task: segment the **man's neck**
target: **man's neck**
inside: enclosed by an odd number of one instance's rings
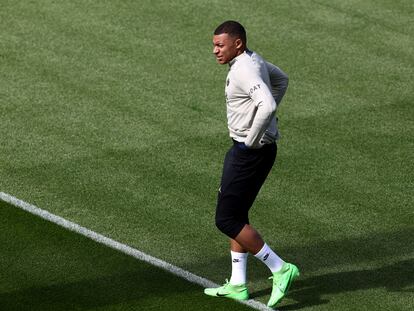
[[[237,60],[237,59],[240,55],[244,54],[244,52],[248,51],[246,47],[245,49],[241,50],[239,50],[235,57],[229,62],[229,63],[230,68]]]

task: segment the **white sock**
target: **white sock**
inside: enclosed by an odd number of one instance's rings
[[[235,285],[245,284],[246,282],[246,275],[247,263],[248,253],[240,253],[232,251],[231,250],[232,268],[232,272],[230,280],[230,284]]]
[[[279,271],[282,267],[285,262],[274,252],[272,250],[269,246],[265,243],[261,250],[255,255],[254,256],[260,260],[265,264],[266,264],[271,271],[273,273]]]

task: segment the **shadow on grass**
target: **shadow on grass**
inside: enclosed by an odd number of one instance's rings
[[[384,288],[391,292],[414,292],[413,289],[407,288],[414,285],[414,259],[402,261],[378,269],[354,271],[331,273],[317,276],[302,280],[297,280],[289,293],[289,297],[297,301],[297,303],[278,308],[281,310],[295,310],[314,305],[326,304],[330,301],[320,297],[326,294],[330,294],[376,288]],[[258,291],[251,294],[252,299],[270,294],[271,289]]]
[[[87,310],[183,310],[189,311],[194,310],[215,310],[219,311],[240,310],[249,310],[248,306],[244,306],[230,300],[212,299],[203,294],[201,288],[162,270],[143,264],[146,268],[128,273],[117,274],[72,282],[28,288],[0,294],[0,310],[15,311],[26,311]]]
[[[12,206],[0,200],[0,311],[15,311],[98,310],[197,310],[215,310],[219,311],[238,310],[248,310],[248,306],[244,306],[229,300],[223,302],[204,295],[200,286],[191,283],[172,274],[103,245]]]
[[[28,288],[8,293],[4,293],[0,294],[0,306],[6,310],[79,310],[102,306],[118,304],[154,298],[154,302],[157,295],[161,292],[165,294],[164,299],[169,295],[175,295],[178,293],[191,291],[191,289],[184,283],[174,278],[169,278],[169,275],[157,269],[149,269],[145,270],[102,277],[88,280],[81,280],[73,282]]]

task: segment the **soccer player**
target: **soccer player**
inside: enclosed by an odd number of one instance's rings
[[[276,141],[278,137],[277,119],[275,115],[277,107],[280,103],[288,86],[288,76],[276,66],[266,61],[256,53],[248,49],[245,28],[236,21],[226,21],[216,28],[213,38],[213,52],[219,64],[230,64],[225,84],[225,95],[227,110],[228,127],[233,144],[225,157],[216,210],[216,225],[218,229],[230,238],[232,265],[231,279],[222,286],[217,288],[207,288],[203,291],[208,295],[243,300],[247,300],[249,295],[246,283],[246,270],[248,253],[252,254],[266,265],[271,270],[273,281],[272,291],[268,306],[273,307],[285,296],[293,280],[300,275],[298,269],[295,265],[283,261],[263,240],[259,233],[249,223],[248,212],[274,163],[277,151]]]

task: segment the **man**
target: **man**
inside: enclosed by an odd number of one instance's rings
[[[247,254],[251,253],[269,267],[273,275],[273,287],[268,306],[273,307],[286,295],[292,281],[299,276],[298,268],[294,265],[283,261],[263,240],[260,235],[249,223],[248,212],[275,161],[277,150],[276,140],[278,136],[276,109],[283,97],[288,85],[288,76],[277,67],[265,61],[257,54],[247,49],[246,32],[242,25],[234,21],[226,21],[215,29],[213,40],[213,52],[219,64],[229,64],[229,70],[226,81],[225,92],[227,110],[228,128],[234,145],[226,154],[216,210],[216,227],[230,238],[230,243],[232,262],[232,271],[231,278],[221,287],[204,289],[205,294],[212,296],[244,300],[249,298],[246,280]]]

